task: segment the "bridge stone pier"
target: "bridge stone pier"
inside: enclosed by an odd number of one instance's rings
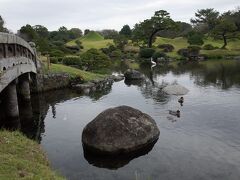
[[[1,106],[0,113],[0,122],[3,118],[11,124],[13,122],[19,121],[19,106],[18,108],[19,101],[24,102],[30,102],[31,100],[30,84],[30,80],[32,76],[36,75],[37,71],[37,65],[36,52],[35,48],[25,41],[19,37],[15,35],[6,33],[0,33],[0,108]]]

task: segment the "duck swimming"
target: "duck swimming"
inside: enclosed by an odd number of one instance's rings
[[[182,97],[181,96],[179,100],[178,98],[178,102],[179,102],[181,106],[183,106],[184,98]]]
[[[183,103],[184,102],[184,98],[182,97],[181,96],[179,100],[178,98],[178,102],[180,103]]]
[[[178,109],[177,111],[167,110],[170,112],[168,113],[174,116],[180,117],[180,111]]]

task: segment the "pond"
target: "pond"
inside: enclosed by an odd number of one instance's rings
[[[166,179],[173,180],[181,179],[188,180],[216,180],[225,179],[239,180],[240,176],[240,62],[227,60],[223,61],[212,61],[179,65],[175,63],[159,67],[142,67],[140,71],[146,76],[142,82],[126,82],[122,81],[114,83],[105,89],[88,95],[82,95],[70,90],[60,90],[44,94],[39,97],[35,96],[32,98],[34,102],[32,109],[35,117],[22,121],[22,130],[27,136],[36,140],[42,145],[53,168],[69,179],[104,180],[121,180],[125,179],[150,180]],[[108,108],[120,105],[127,105],[138,109],[152,116],[155,120],[160,130],[159,140],[149,152],[130,159],[113,159],[111,163],[85,156],[82,146],[81,139],[83,128],[101,112]],[[174,83],[175,81],[189,89],[189,93],[184,96],[183,107],[178,102],[179,96],[167,95],[160,90],[161,83]],[[182,111],[179,118],[169,114],[168,110],[178,110]],[[22,119],[27,119],[27,113],[22,112]]]

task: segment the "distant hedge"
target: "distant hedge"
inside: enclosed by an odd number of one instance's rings
[[[153,57],[154,60],[157,60],[159,58],[166,58],[166,54],[162,52],[155,52],[152,57]]]
[[[139,56],[142,58],[148,58],[152,57],[155,51],[154,49],[150,48],[141,48],[139,52]]]
[[[206,50],[211,50],[218,49],[218,47],[214,47],[214,46],[210,44],[207,44],[203,46],[203,49]]]
[[[50,57],[50,63],[57,64],[58,62],[58,58],[56,57]]]
[[[157,46],[159,47],[157,48],[163,49],[164,52],[172,52],[174,50],[174,46],[170,44],[161,44]]]
[[[88,70],[98,70],[102,68],[106,68],[110,66],[111,65],[111,61],[107,55],[106,55],[102,52],[96,49],[91,49],[81,54],[82,65]]]
[[[179,49],[177,53],[182,56],[186,58],[194,59],[198,58],[200,50],[201,50],[201,47],[194,45],[190,46],[189,46],[186,48]]]
[[[79,56],[66,56],[68,57],[64,57],[62,60],[62,63],[66,65],[75,65],[82,66],[82,62]]]

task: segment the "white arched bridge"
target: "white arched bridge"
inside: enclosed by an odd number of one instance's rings
[[[18,119],[19,115],[18,104],[18,100],[21,99],[24,101],[30,101],[30,87],[29,82],[30,78],[30,74],[37,74],[37,65],[36,52],[34,47],[34,43],[30,43],[30,44],[21,38],[13,34],[3,33],[0,32],[0,102],[2,106],[1,111],[3,110],[5,118],[10,119]],[[2,118],[0,115],[0,120]]]

